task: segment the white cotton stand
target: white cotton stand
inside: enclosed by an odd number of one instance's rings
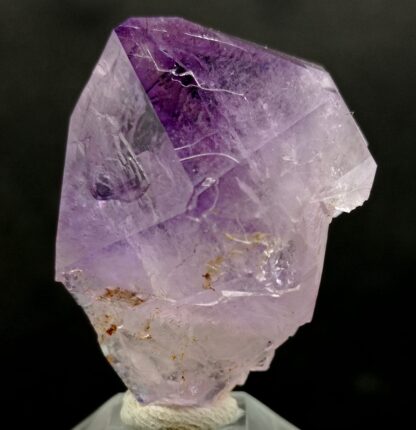
[[[244,413],[240,408],[235,398],[229,395],[208,406],[202,407],[173,407],[150,405],[143,406],[138,402],[129,390],[124,395],[120,415],[123,423],[135,429],[146,430],[215,430],[233,423],[239,419]]]
[[[132,394],[119,393],[112,397],[88,417],[76,426],[72,430],[139,430],[164,429],[175,430],[190,429],[194,430],[219,428],[223,430],[299,430],[256,399],[245,392],[231,392],[228,397],[211,406],[203,408],[174,408],[138,405]],[[235,399],[236,403],[229,398]],[[234,418],[237,421],[231,422]]]

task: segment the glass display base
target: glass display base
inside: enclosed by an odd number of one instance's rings
[[[246,414],[233,424],[221,428],[221,430],[297,430],[297,428],[279,416],[266,406],[250,395],[244,392],[231,392],[232,396],[237,400],[239,406]],[[123,396],[123,392],[112,397],[91,415],[72,430],[139,430],[123,424],[120,418],[120,412]]]

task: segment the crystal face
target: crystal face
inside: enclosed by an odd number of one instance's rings
[[[105,355],[140,402],[199,406],[244,382],[250,370],[267,370],[275,350],[303,324],[312,319],[323,263],[328,226],[333,216],[354,209],[368,198],[376,167],[361,133],[328,73],[320,67],[178,18],[131,18],[114,30],[71,117],[63,183],[57,241],[56,280],[63,282],[84,308],[96,330]]]

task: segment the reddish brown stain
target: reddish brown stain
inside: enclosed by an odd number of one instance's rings
[[[212,277],[210,273],[208,272],[201,276],[204,278],[203,284],[203,288],[206,289],[210,289],[215,291],[214,287],[212,285]]]
[[[110,336],[114,334],[117,330],[117,326],[114,324],[112,324],[106,331],[106,333]]]
[[[136,293],[116,287],[117,288],[106,288],[105,293],[98,297],[101,300],[107,300],[123,302],[132,306],[137,306],[143,303],[144,300],[137,296]]]

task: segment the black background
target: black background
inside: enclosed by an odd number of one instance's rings
[[[21,429],[30,423],[43,428],[69,429],[113,394],[125,388],[99,352],[94,333],[85,316],[62,286],[53,282],[54,244],[68,117],[113,27],[127,17],[135,15],[178,15],[244,38],[323,64],[332,74],[366,136],[379,167],[370,201],[349,215],[339,216],[331,225],[323,278],[314,320],[278,350],[269,372],[251,374],[244,389],[303,429],[351,429],[399,427],[414,410],[411,393],[414,359],[409,353],[413,340],[414,303],[410,295],[415,286],[412,275],[415,265],[415,184],[414,177],[416,108],[416,2],[400,0],[285,0],[157,1],[123,0],[2,0],[0,4],[0,265],[0,378],[2,395],[7,397],[0,404],[0,420],[13,419],[15,424],[6,428]]]

